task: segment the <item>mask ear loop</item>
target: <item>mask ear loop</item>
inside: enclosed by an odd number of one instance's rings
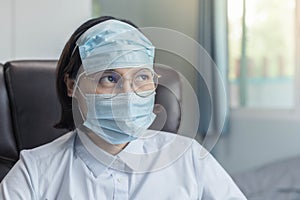
[[[79,86],[79,84],[78,84],[80,79],[83,74],[85,74],[85,72],[83,72],[79,74],[75,82],[73,90],[72,96],[74,99],[76,90],[77,88],[79,92],[86,101],[87,99],[87,98],[82,91]],[[83,120],[86,120],[81,109],[79,105],[78,104],[78,108],[81,116]]]

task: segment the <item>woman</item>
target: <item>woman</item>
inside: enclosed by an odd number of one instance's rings
[[[246,199],[228,175],[210,154],[204,158],[200,158],[201,145],[194,140],[166,132],[147,130],[156,117],[153,112],[155,92],[159,77],[153,69],[153,64],[155,49],[151,43],[134,24],[128,21],[109,17],[100,17],[86,22],[77,29],[67,43],[58,62],[57,75],[57,88],[62,110],[61,120],[55,127],[68,129],[72,131],[50,143],[31,150],[22,151],[18,162],[0,184],[0,198],[6,199],[141,199]]]

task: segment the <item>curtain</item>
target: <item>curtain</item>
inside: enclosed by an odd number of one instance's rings
[[[200,120],[198,132],[203,141],[202,145],[208,149],[212,149],[220,135],[228,132],[229,122],[228,117],[229,111],[228,106],[227,85],[228,63],[228,53],[227,30],[227,0],[200,0],[199,7],[199,42],[211,58],[213,62],[203,62],[201,56],[199,56],[199,66],[205,68],[205,73],[197,77],[197,87],[200,112]],[[205,98],[201,95],[206,86],[210,92],[210,98]],[[205,82],[201,76],[205,76],[206,80]]]

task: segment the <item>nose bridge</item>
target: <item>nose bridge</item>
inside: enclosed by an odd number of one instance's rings
[[[133,92],[132,84],[132,80],[133,79],[129,78],[122,77],[122,88],[124,93]]]

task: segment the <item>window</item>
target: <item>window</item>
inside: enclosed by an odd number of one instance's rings
[[[229,52],[229,80],[230,106],[233,108],[239,108],[243,107],[250,108],[293,108],[295,103],[294,85],[296,60],[295,55],[296,42],[295,31],[296,7],[295,0],[228,0],[228,30]]]

